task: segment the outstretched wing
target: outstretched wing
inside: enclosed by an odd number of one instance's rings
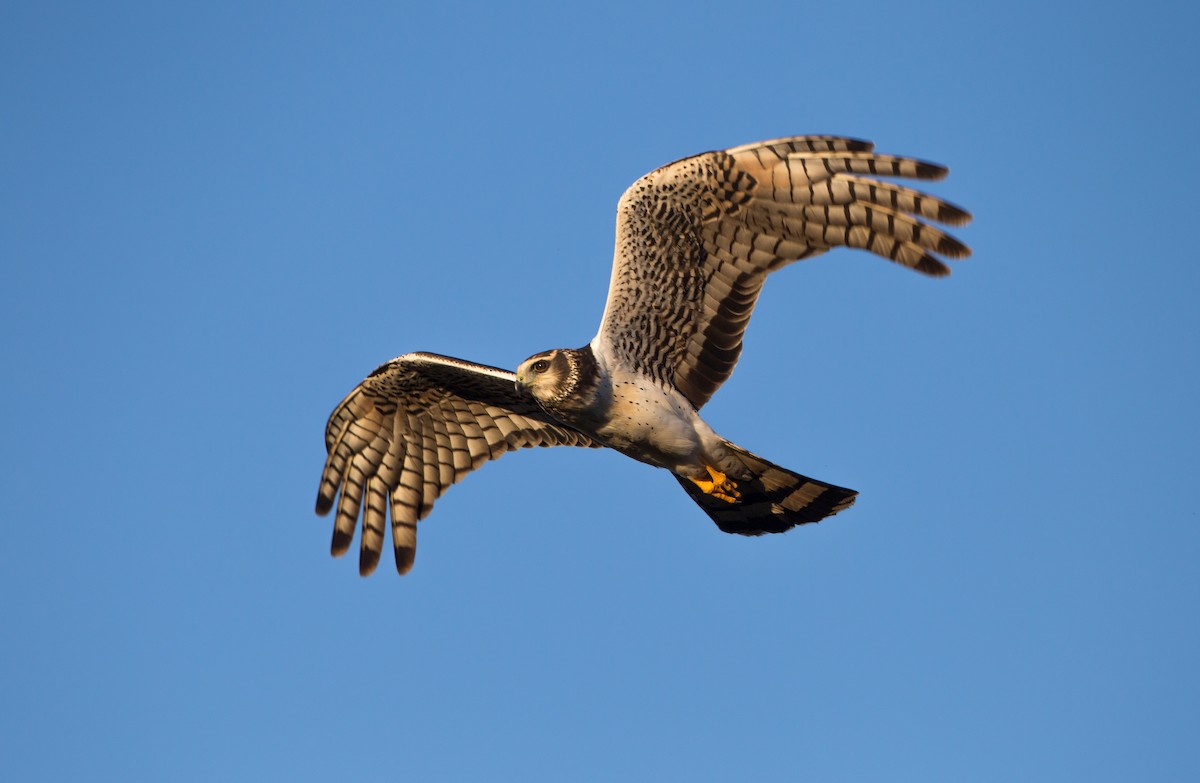
[[[345,553],[350,546],[361,508],[363,524],[359,568],[364,577],[376,569],[382,548],[387,510],[390,506],[397,571],[404,575],[412,566],[415,557],[417,521],[426,516],[441,493],[484,462],[521,447],[564,445],[598,447],[589,437],[549,419],[531,396],[517,392],[512,372],[428,353],[412,353],[394,359],[375,370],[338,405],[327,422],[326,436],[327,456],[315,509],[324,516],[338,503],[331,550],[336,557]]]
[[[925,274],[939,276],[950,273],[937,255],[958,259],[969,255],[969,248],[925,220],[957,225],[970,221],[969,213],[934,196],[865,175],[940,180],[949,170],[920,160],[873,153],[870,142],[831,136],[803,136],[753,144],[682,159],[642,177],[627,190],[619,202],[615,257],[607,305],[592,348],[629,368],[675,386],[698,408],[702,406],[731,374],[741,352],[743,336],[766,275],[789,263],[840,246],[864,249]]]

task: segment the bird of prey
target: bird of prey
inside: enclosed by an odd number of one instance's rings
[[[559,445],[612,448],[641,462],[667,470],[722,531],[745,535],[776,533],[838,513],[853,503],[857,492],[782,469],[717,435],[698,412],[734,370],[752,311],[767,276],[790,263],[840,246],[863,249],[926,275],[943,276],[950,272],[939,256],[954,259],[970,255],[966,245],[926,221],[958,226],[971,220],[968,212],[939,198],[877,177],[935,180],[947,175],[946,167],[916,159],[875,153],[869,141],[815,134],[772,140],[684,158],[641,177],[623,195],[618,204],[615,254],[608,297],[598,333],[587,346],[534,353],[513,372],[431,353],[408,353],[379,366],[335,408],[325,429],[327,456],[315,509],[323,516],[336,507],[332,555],[347,552],[361,515],[360,574],[369,575],[380,561],[389,509],[397,571],[407,574],[415,560],[417,523],[449,487],[486,462],[518,448]]]

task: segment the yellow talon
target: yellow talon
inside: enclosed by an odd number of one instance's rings
[[[741,495],[738,491],[736,483],[728,479],[726,475],[710,466],[704,465],[711,478],[711,482],[688,477],[694,483],[706,494],[727,502],[733,503],[740,499]]]

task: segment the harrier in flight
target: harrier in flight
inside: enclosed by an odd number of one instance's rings
[[[876,177],[936,180],[948,174],[945,167],[915,159],[875,153],[870,142],[831,136],[798,136],[705,153],[673,162],[637,180],[618,204],[615,254],[607,302],[596,337],[583,348],[546,350],[523,361],[515,372],[430,353],[409,353],[381,365],[334,409],[325,432],[327,454],[315,510],[323,516],[336,507],[332,554],[346,553],[361,515],[360,574],[371,574],[380,560],[389,508],[397,571],[407,574],[415,561],[416,527],[446,490],[484,462],[525,446],[607,447],[669,472],[722,531],[744,535],[776,533],[835,514],[853,504],[857,492],[782,469],[717,435],[698,412],[734,370],[753,308],[769,273],[839,246],[862,249],[927,275],[944,276],[950,271],[938,256],[955,259],[970,255],[966,245],[926,221],[952,225],[967,224],[970,213],[941,199]]]

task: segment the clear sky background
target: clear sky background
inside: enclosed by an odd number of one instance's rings
[[[1196,6],[1184,3],[807,3],[567,4],[101,3],[6,2],[0,8],[0,199],[3,537],[0,717],[0,778],[7,780],[462,780],[1180,781],[1200,778],[1200,524],[1197,402],[1200,398]],[[538,349],[587,343],[598,324],[609,275],[616,199],[637,176],[684,155],[783,135],[848,134],[952,167],[932,189],[977,215],[958,235],[976,251],[948,280],[929,280],[862,253],[837,251],[773,276],[760,302],[739,369],[705,412],[719,433],[785,466],[862,491],[858,506],[829,522],[753,541],[721,534],[666,474],[610,453],[563,449],[521,452],[490,464],[450,491],[424,523],[415,571],[358,578],[355,558],[329,559],[330,521],[312,514],[328,412],[372,368],[397,354],[424,349],[511,368]]]

